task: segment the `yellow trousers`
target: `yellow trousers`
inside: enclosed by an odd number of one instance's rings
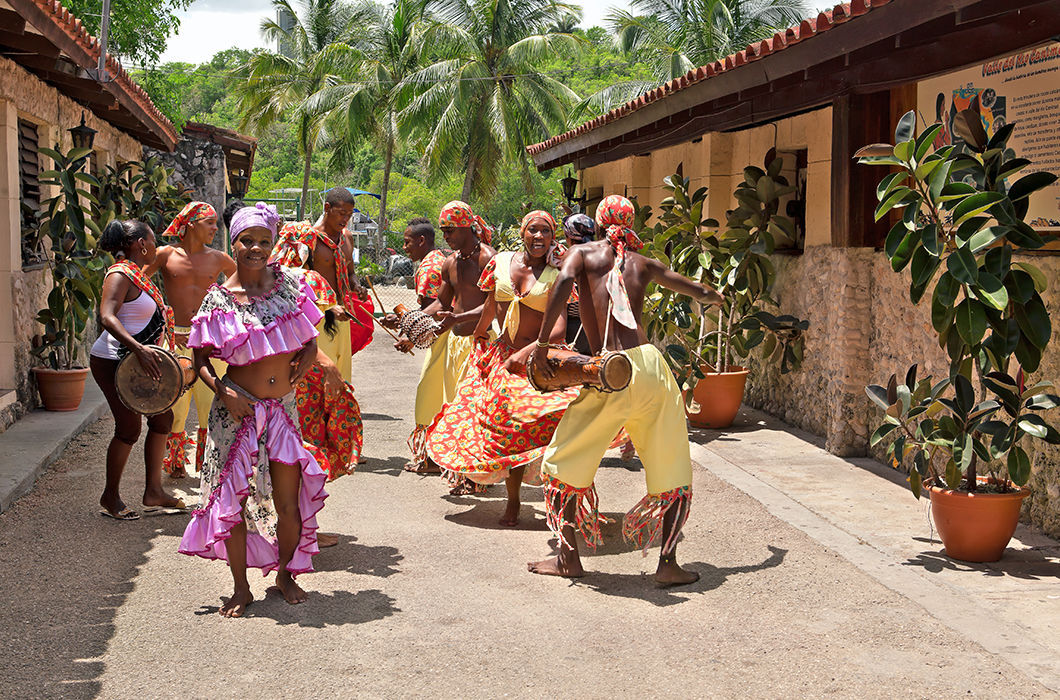
[[[423,362],[415,400],[415,424],[422,426],[430,424],[441,409],[443,404],[453,397],[445,393],[445,383],[450,331],[447,330],[439,336],[427,350]]]
[[[207,430],[209,414],[215,395],[200,378],[196,380],[192,387],[181,396],[173,407],[173,422],[172,433],[184,432],[187,418],[190,412],[191,403],[194,398],[199,430]],[[215,358],[210,359],[218,378],[223,377],[227,369],[227,364]],[[175,352],[178,356],[193,358],[193,350],[184,345],[178,343]]]
[[[317,340],[318,346],[336,365],[342,378],[347,382],[352,384],[352,346],[350,332],[350,321],[336,321],[337,331],[332,339],[324,329],[324,320],[323,319],[315,326],[319,332]]]
[[[447,342],[447,349],[445,359],[445,367],[443,383],[444,402],[449,402],[456,396],[457,388],[466,368],[467,361],[474,344],[473,336],[457,336],[449,331]]]
[[[591,486],[601,459],[618,432],[624,427],[630,437],[643,464],[649,494],[659,494],[691,485],[692,475],[686,418],[679,390],[662,354],[652,345],[647,344],[623,351],[632,363],[632,378],[626,390],[607,393],[584,387],[564,414],[544,454],[542,468],[544,474],[577,489],[585,489]]]

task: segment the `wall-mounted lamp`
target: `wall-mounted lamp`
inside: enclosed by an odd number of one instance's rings
[[[573,207],[575,203],[583,207],[587,200],[584,194],[580,197],[575,196],[577,188],[578,180],[574,177],[568,168],[568,175],[559,181],[561,185],[564,197],[569,205]]]
[[[91,149],[94,141],[94,136],[98,132],[85,124],[85,113],[82,111],[80,127],[78,126],[68,129],[71,135],[73,146],[75,148],[80,148]]]

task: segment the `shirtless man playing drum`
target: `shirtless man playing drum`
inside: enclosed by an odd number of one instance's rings
[[[186,206],[164,232],[164,236],[178,238],[177,244],[158,247],[156,259],[144,272],[150,277],[161,271],[167,301],[175,312],[175,354],[191,358],[192,354],[187,345],[192,317],[197,313],[207,291],[222,275],[226,278],[236,270],[235,261],[225,253],[209,247],[218,228],[218,215],[209,203],[193,201]],[[214,394],[201,382],[196,382],[173,406],[173,426],[167,442],[163,471],[173,479],[187,478],[187,448],[196,445],[195,471],[200,471],[210,408]],[[187,436],[185,425],[194,398],[198,420],[197,438],[193,441]],[[223,375],[224,368],[219,363],[218,372]]]
[[[584,576],[575,533],[580,530],[591,548],[601,542],[594,476],[610,440],[624,426],[641,456],[649,494],[626,514],[622,535],[646,549],[658,539],[662,544],[655,580],[660,585],[684,585],[698,580],[700,574],[680,568],[676,560],[676,541],[689,512],[692,474],[685,414],[680,392],[662,354],[649,342],[641,322],[646,287],[652,282],[688,296],[704,305],[721,305],[722,297],[716,290],[678,275],[658,261],[632,252],[644,246],[632,229],[635,209],[626,198],[611,194],[599,204],[595,220],[605,239],[572,247],[566,256],[546,309],[532,363],[535,372],[550,377],[554,373],[546,358],[551,331],[566,308],[566,301],[577,280],[582,324],[593,352],[620,351],[631,360],[633,374],[627,389],[607,394],[585,388],[565,412],[544,454],[545,498],[549,526],[561,542],[557,557],[527,565],[532,573],[569,577]]]
[[[443,262],[441,274],[442,279],[436,300],[425,308],[424,312],[434,316],[441,324],[441,332],[449,330],[445,362],[444,391],[446,396],[453,396],[462,375],[473,344],[473,334],[479,319],[487,294],[477,286],[484,267],[497,253],[489,244],[492,232],[483,219],[475,215],[468,204],[454,200],[443,207],[439,216],[439,227],[447,244],[454,252]],[[428,458],[423,473],[439,473],[441,469]],[[462,484],[455,485],[454,492],[467,492],[473,487],[469,482],[466,487]]]

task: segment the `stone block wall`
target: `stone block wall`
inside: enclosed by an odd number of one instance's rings
[[[0,57],[0,303],[0,390],[15,390],[17,401],[0,412],[0,431],[37,405],[36,389],[30,371],[36,362],[31,353],[32,339],[42,331],[34,319],[38,310],[44,306],[51,287],[51,278],[49,269],[22,269],[21,261],[19,197],[17,166],[17,124],[20,119],[37,124],[40,146],[50,148],[58,144],[62,151],[72,146],[68,129],[79,124],[83,113],[87,124],[97,131],[93,147],[100,165],[113,165],[120,161],[140,160],[143,146],[128,134],[96,116],[8,59]],[[86,334],[82,359],[87,362],[87,349],[99,334],[93,322]],[[42,186],[42,200],[53,196],[52,187]],[[50,159],[40,156],[43,170],[51,167]]]
[[[173,153],[168,153],[149,148],[145,148],[145,158],[153,156],[159,158],[165,166],[174,170],[170,180],[172,184],[182,185],[192,192],[193,199],[210,203],[220,215],[226,206],[226,159],[221,146],[208,140],[195,139],[184,136]],[[221,250],[225,249],[225,233],[222,226],[217,230],[212,246]]]
[[[919,375],[945,376],[949,364],[931,326],[928,301],[913,307],[908,298],[909,273],[894,274],[884,254],[873,249],[814,246],[798,256],[775,256],[778,275],[775,291],[783,311],[810,320],[801,370],[781,376],[776,366],[764,366],[754,359],[745,401],[803,429],[824,437],[828,451],[845,456],[869,455],[868,438],[881,416],[863,392],[867,384],[885,384],[892,372],[902,377],[911,364],[919,364]],[[1032,454],[1032,495],[1024,503],[1023,518],[1053,536],[1060,536],[1060,447],[1028,442],[1024,447],[1036,446]],[[1039,370],[1028,382],[1046,380],[1060,381],[1060,257],[1037,256],[1027,259],[1042,269],[1050,282],[1045,301],[1054,321],[1052,344]],[[882,459],[884,450],[877,449],[870,454]],[[1060,411],[1051,420],[1060,424]]]

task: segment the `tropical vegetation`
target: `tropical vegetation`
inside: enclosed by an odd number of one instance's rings
[[[916,115],[911,110],[900,119],[893,144],[876,144],[860,150],[861,162],[893,169],[878,184],[876,218],[895,221],[884,246],[894,272],[910,271],[909,300],[914,304],[930,299],[931,323],[950,362],[947,374],[937,381],[918,374],[917,364],[908,369],[903,382],[894,374],[887,384],[867,387],[868,396],[885,414],[871,438],[872,445],[891,439],[886,453],[897,463],[910,464],[910,486],[918,498],[925,483],[970,491],[985,489],[1004,491],[1027,483],[1032,469],[1027,444],[1037,440],[1060,445],[1060,432],[1042,416],[1060,403],[1052,381],[1031,382],[1029,375],[1037,371],[1052,334],[1051,320],[1041,295],[1048,282],[1043,272],[1022,254],[1042,248],[1048,240],[1025,222],[1030,195],[1058,180],[1056,175],[1045,172],[1021,173],[1031,162],[1020,157],[1007,145],[1015,125],[1009,123],[988,138],[978,113],[970,110],[955,115],[954,132],[964,144],[933,147],[942,124],[934,124],[916,136]]]

